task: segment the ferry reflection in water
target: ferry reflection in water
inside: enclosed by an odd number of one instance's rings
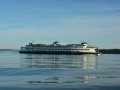
[[[91,74],[91,71],[97,70],[97,60],[98,56],[94,55],[47,55],[31,54],[22,54],[21,59],[22,57],[22,67],[30,68],[39,70],[39,72],[43,72],[44,70],[44,74],[38,73],[37,74],[38,77],[37,78],[35,74],[33,77],[33,78],[27,81],[30,84],[36,85],[41,84],[57,84],[55,83],[64,84],[75,84],[73,83],[82,84],[86,84],[91,80],[96,78],[96,75]]]
[[[22,60],[24,60],[22,64],[23,67],[34,68],[74,68],[89,69],[93,69],[97,68],[97,58],[99,58],[95,55],[41,55],[29,54],[27,55],[22,55]]]

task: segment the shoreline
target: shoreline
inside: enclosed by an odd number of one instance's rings
[[[103,54],[120,54],[120,49],[99,49],[99,52]],[[20,51],[17,49],[0,49],[0,51]]]
[[[99,49],[99,52],[103,54],[120,54],[120,49]]]

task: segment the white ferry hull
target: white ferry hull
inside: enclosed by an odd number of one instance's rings
[[[97,52],[79,52],[65,51],[18,51],[21,53],[36,54],[64,54],[71,55],[75,55],[88,54],[100,54]]]

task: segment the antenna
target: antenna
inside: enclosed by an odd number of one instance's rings
[[[34,40],[32,42],[34,45]]]

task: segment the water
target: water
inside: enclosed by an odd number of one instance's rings
[[[92,55],[50,55],[30,54],[19,54],[18,51],[0,51],[0,90],[120,90],[120,55],[118,54],[115,55],[111,54],[105,54],[100,56]]]

